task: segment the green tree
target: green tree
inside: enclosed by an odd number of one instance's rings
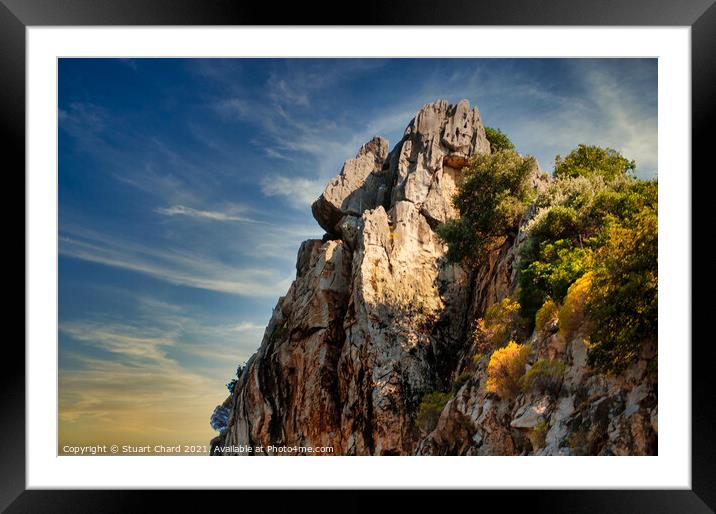
[[[637,215],[623,224],[614,223],[607,228],[608,240],[597,252],[591,288],[587,297],[586,309],[594,325],[591,333],[589,355],[589,363],[604,371],[616,373],[621,371],[638,357],[644,342],[656,340],[658,323],[658,224],[656,210],[647,206]]]
[[[585,247],[574,246],[570,240],[560,239],[552,243],[543,244],[538,260],[535,260],[521,270],[519,277],[520,291],[519,301],[522,306],[522,315],[531,320],[548,297],[559,302],[565,297],[571,284],[590,269],[592,258],[592,250]]]
[[[465,260],[474,262],[479,261],[494,244],[499,243],[506,237],[516,235],[519,222],[533,195],[529,178],[536,165],[534,158],[521,156],[512,150],[507,150],[488,155],[481,154],[474,157],[464,171],[462,183],[453,201],[460,214],[459,218],[451,220],[438,227],[438,234],[448,245],[447,259],[452,262]]]
[[[563,159],[558,154],[555,159],[554,178],[586,176],[597,174],[602,175],[609,181],[617,177],[635,171],[635,161],[626,159],[618,152],[610,148],[580,144],[576,149],[572,151]]]
[[[499,129],[494,129],[490,127],[485,127],[485,132],[493,153],[499,152],[505,150],[514,150],[515,146],[506,134]]]

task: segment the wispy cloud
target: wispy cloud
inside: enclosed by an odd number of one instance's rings
[[[60,236],[59,250],[62,255],[146,274],[173,284],[245,296],[262,297],[277,297],[285,292],[293,278],[285,272],[267,267],[253,268],[246,266],[232,266],[207,256],[184,249],[165,250],[115,237],[109,237],[92,231],[65,227]]]
[[[246,100],[234,97],[230,97],[215,101],[211,105],[214,111],[221,117],[228,120],[235,119],[244,119],[248,118],[253,108],[250,102]]]
[[[246,217],[228,214],[223,212],[199,210],[181,205],[176,205],[171,207],[161,208],[157,208],[155,212],[168,216],[185,216],[193,218],[198,218],[216,221],[231,221],[247,223],[267,223]]]
[[[165,361],[165,353],[163,347],[174,344],[174,334],[168,333],[157,334],[150,328],[129,327],[125,325],[119,326],[93,322],[67,322],[60,324],[59,331],[77,340],[99,345],[103,350],[128,356],[161,361]]]
[[[91,357],[85,354],[71,352],[65,356],[73,362],[73,367],[62,371],[59,378],[59,445],[96,443],[117,444],[129,443],[146,444],[152,443],[169,445],[183,443],[206,444],[214,434],[208,425],[212,407],[223,400],[222,385],[224,377],[209,378],[179,364],[174,360],[166,358],[137,360],[121,358],[107,359]]]
[[[255,333],[263,331],[265,327],[259,324],[251,322],[242,322],[237,324],[230,327],[230,331],[245,333]]]
[[[307,209],[310,205],[320,194],[325,184],[323,180],[319,179],[310,179],[298,178],[281,175],[275,175],[261,179],[261,191],[267,196],[282,196],[294,207],[298,209]]]
[[[223,384],[233,375],[237,363],[246,360],[258,345],[262,334],[260,322],[247,320],[232,324],[202,323],[196,313],[152,297],[140,296],[138,302],[139,312],[132,320],[110,316],[64,321],[60,324],[60,350],[66,365],[60,374],[59,393],[60,442],[70,444],[93,442],[115,443],[144,442],[168,443],[167,438],[181,438],[173,443],[181,442],[206,444],[214,434],[208,423],[211,411],[227,394]],[[89,353],[69,345],[70,340],[95,350]],[[197,359],[211,363],[208,367],[197,364]]]

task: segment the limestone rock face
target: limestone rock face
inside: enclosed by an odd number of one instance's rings
[[[377,137],[366,143],[330,182],[312,206],[313,215],[328,234],[321,240],[304,241],[297,254],[296,277],[285,296],[279,299],[256,354],[247,362],[230,397],[221,406],[231,411],[225,428],[211,446],[267,445],[330,446],[337,455],[513,455],[536,453],[547,455],[582,453],[622,454],[654,452],[658,419],[654,387],[645,384],[646,368],[633,369],[630,379],[608,379],[594,373],[586,364],[586,348],[582,339],[560,340],[554,325],[534,335],[530,365],[540,358],[562,358],[569,364],[558,395],[522,394],[514,401],[503,401],[485,390],[486,358],[471,364],[473,323],[491,305],[514,293],[517,255],[525,236],[523,231],[492,250],[479,270],[468,271],[444,260],[446,248],[435,233],[436,225],[457,215],[451,201],[462,176],[462,169],[475,154],[491,152],[479,112],[464,100],[453,106],[442,100],[424,106],[407,126],[403,137],[389,153],[387,140]],[[448,390],[457,373],[467,371],[470,376],[446,405],[429,434],[418,427],[417,416],[421,396],[428,390]],[[533,448],[529,434],[539,425],[545,429],[543,446]],[[544,180],[536,167],[533,184],[538,189]]]
[[[313,203],[312,208],[313,215],[320,225],[330,234],[341,234],[339,223],[344,215],[360,216],[364,210],[372,209],[383,203],[388,186],[388,174],[381,171],[388,154],[388,141],[380,137],[376,137],[361,147],[355,158],[345,162],[343,168],[338,176],[330,180],[321,196]]]
[[[392,201],[408,200],[417,205],[425,217],[433,226],[457,215],[451,201],[459,180],[461,168],[467,164],[468,158],[477,153],[490,153],[490,146],[477,108],[470,109],[468,101],[464,100],[453,106],[442,100],[422,108],[406,129],[403,139],[391,153],[390,167],[394,177],[394,186],[392,190]]]

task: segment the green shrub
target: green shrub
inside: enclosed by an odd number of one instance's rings
[[[579,213],[574,207],[557,205],[546,211],[530,228],[530,234],[539,246],[541,242],[568,239],[573,240],[579,238],[580,230]]]
[[[515,146],[511,141],[508,136],[499,129],[494,129],[490,127],[485,127],[485,132],[493,153],[506,150],[514,150]]]
[[[618,373],[638,357],[643,343],[656,340],[658,323],[658,223],[656,210],[646,206],[642,212],[624,225],[616,224],[608,228],[608,242],[597,252],[592,284],[586,306],[593,324],[590,342],[589,363],[606,372]]]
[[[558,154],[555,159],[554,176],[558,178],[584,176],[599,174],[610,180],[618,176],[635,171],[635,162],[624,158],[618,151],[608,148],[580,144],[578,148],[569,153],[563,160]]]
[[[555,396],[559,393],[565,370],[565,364],[560,360],[539,359],[527,372],[522,381],[522,388],[524,392],[533,391],[551,394]]]
[[[542,418],[530,433],[530,440],[534,453],[540,449],[545,447],[546,443],[546,436],[548,432],[548,425],[546,421]]]
[[[558,318],[559,306],[550,298],[547,299],[537,312],[535,316],[535,327],[538,331],[542,331],[548,322]]]
[[[417,419],[417,423],[420,429],[427,433],[431,432],[436,426],[443,408],[452,397],[449,393],[445,393],[437,391],[433,391],[424,394],[421,400],[418,411]]]
[[[571,241],[562,239],[554,242],[544,244],[539,256],[539,260],[535,260],[521,270],[519,275],[520,293],[520,303],[523,307],[522,314],[526,319],[532,319],[535,315],[536,310],[543,304],[546,298],[553,298],[560,302],[564,298],[570,285],[591,268],[592,250],[586,247],[575,247]]]
[[[530,350],[530,346],[519,344],[514,341],[510,341],[506,347],[496,350],[491,357],[487,369],[487,378],[486,387],[488,391],[498,394],[503,399],[507,399],[512,397],[520,391],[520,383],[525,371],[525,367]]]
[[[503,241],[505,237],[516,235],[519,222],[533,195],[533,191],[529,178],[536,164],[532,157],[523,157],[510,149],[489,155],[477,154],[463,172],[463,178],[453,202],[460,214],[460,218],[451,220],[438,226],[437,233],[448,245],[447,259],[451,262],[466,261],[473,264],[482,260],[489,249]]]

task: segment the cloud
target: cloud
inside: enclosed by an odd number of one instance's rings
[[[292,104],[304,107],[308,107],[310,104],[310,99],[305,88],[290,86],[286,80],[270,81],[270,98],[277,102]]]
[[[279,175],[261,178],[261,191],[268,197],[279,196],[284,197],[289,204],[297,209],[306,209],[321,193],[325,185],[325,181],[321,179],[310,179]]]
[[[117,443],[168,444],[168,441],[205,444],[215,435],[208,422],[213,407],[222,402],[227,393],[224,384],[234,374],[237,364],[246,360],[259,344],[263,333],[263,324],[258,320],[245,319],[236,323],[202,320],[202,316],[183,305],[177,305],[146,295],[136,296],[127,291],[113,291],[115,298],[135,304],[139,310],[133,314],[107,315],[62,321],[59,326],[62,369],[59,374],[59,422],[60,444]],[[96,350],[89,353],[83,347]]]
[[[169,360],[128,361],[94,358],[83,355],[69,355],[78,367],[61,371],[59,378],[59,445],[99,443],[112,444],[157,444],[174,445],[182,443],[205,444],[216,434],[209,428],[209,419],[213,406],[221,402],[226,391],[222,391],[223,377],[212,380]]]
[[[272,158],[282,160],[289,161],[293,160],[291,158],[269,147],[264,147],[264,151],[266,155]]]
[[[285,293],[293,277],[292,269],[290,275],[285,271],[264,266],[259,268],[242,265],[232,266],[208,256],[184,249],[160,249],[161,245],[149,246],[117,237],[110,237],[88,230],[66,227],[61,231],[59,250],[61,255],[146,274],[153,277],[173,284],[238,295],[256,297],[277,297]]]
[[[247,333],[254,333],[263,331],[265,328],[264,326],[256,323],[250,322],[245,321],[237,324],[230,327],[230,330],[234,332]]]
[[[175,344],[172,334],[158,334],[150,329],[154,334],[147,334],[147,329],[141,329],[124,325],[117,326],[93,322],[78,323],[74,322],[66,322],[59,325],[60,332],[65,334],[76,340],[90,343],[96,345],[109,352],[121,354],[125,356],[161,361],[165,361],[165,354],[163,347]]]
[[[231,97],[215,101],[212,105],[215,112],[221,117],[225,119],[247,119],[251,113],[252,107],[250,103],[246,100],[234,97]]]
[[[109,124],[109,115],[106,109],[93,103],[83,102],[71,102],[66,109],[59,109],[59,116],[60,128],[64,129],[73,134],[85,136],[102,132]]]
[[[266,223],[264,222],[245,217],[233,215],[221,212],[200,210],[180,205],[176,205],[165,208],[158,208],[154,211],[167,216],[177,216],[177,215],[211,220],[216,221],[231,221],[247,223]]]

